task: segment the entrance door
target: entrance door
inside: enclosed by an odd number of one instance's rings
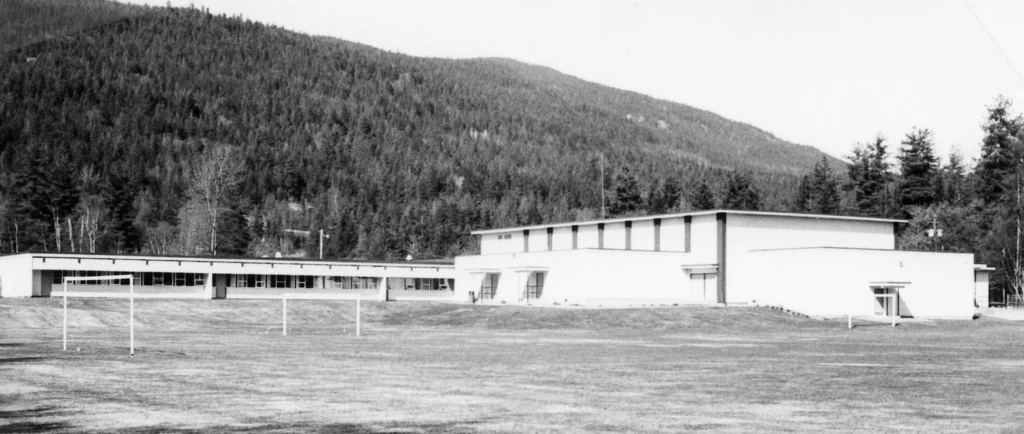
[[[690,299],[695,301],[712,302],[717,301],[717,273],[690,273]]]
[[[883,316],[891,316],[898,313],[898,296],[894,288],[873,288],[875,296],[875,314]]]

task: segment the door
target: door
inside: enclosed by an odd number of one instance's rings
[[[883,316],[891,316],[898,313],[898,296],[894,288],[873,288],[875,296],[875,314]]]
[[[690,273],[690,299],[694,301],[709,302],[713,302],[717,300],[717,274],[713,273]]]
[[[226,298],[227,275],[219,274],[214,274],[215,294],[215,298],[220,299]]]

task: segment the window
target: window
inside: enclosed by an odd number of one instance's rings
[[[195,286],[195,274],[191,273],[184,273],[184,286]]]
[[[205,286],[205,279],[206,275],[204,274],[195,274],[194,280],[194,284],[197,286]]]
[[[499,282],[500,273],[486,273],[483,278],[481,285],[479,299],[494,299]]]
[[[253,287],[262,288],[266,286],[266,276],[262,275],[250,275],[250,280],[251,278],[254,283],[251,287]]]
[[[52,276],[52,283],[55,284],[62,284],[63,282],[63,271],[59,270],[54,270]]]
[[[153,273],[152,277],[153,281],[153,285],[157,285],[160,286],[164,285],[163,276],[164,278],[164,273]]]
[[[142,280],[142,284],[147,286],[151,286],[154,284],[153,281],[153,273],[149,272],[144,272],[143,275]]]
[[[525,297],[527,300],[540,298],[543,292],[543,289],[546,272],[532,272],[528,279]]]
[[[185,281],[185,274],[183,273],[174,273],[174,286],[184,286],[186,282]]]

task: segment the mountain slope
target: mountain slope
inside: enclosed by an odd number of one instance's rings
[[[34,0],[30,1],[0,1],[0,52],[4,52],[69,34],[80,32],[84,30],[116,21],[145,12],[148,8],[114,2],[107,0]]]
[[[618,172],[630,169],[645,194],[668,180],[687,188],[702,179],[718,186],[733,168],[752,172],[770,209],[783,209],[798,180],[823,154],[812,148],[786,143],[762,131],[701,110],[587,82],[544,68],[504,59],[448,60],[405,56],[330,38],[307,36],[240,19],[211,15],[200,10],[153,8],[150,13],[3,55],[0,91],[0,211],[9,210],[0,231],[0,251],[57,250],[57,241],[77,229],[57,233],[53,222],[82,218],[89,207],[104,209],[97,250],[163,252],[169,249],[193,251],[178,235],[193,173],[213,148],[227,145],[245,166],[240,187],[220,222],[225,254],[256,254],[314,248],[316,239],[295,239],[287,229],[328,231],[326,256],[380,258],[448,256],[474,248],[469,229],[594,217],[601,204],[599,152],[603,157],[608,188]],[[58,249],[67,250],[74,238],[67,238]]]

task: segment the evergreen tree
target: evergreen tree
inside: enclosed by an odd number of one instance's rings
[[[715,209],[717,207],[714,193],[706,181],[702,180],[697,186],[690,200],[693,210],[698,211]]]
[[[962,206],[968,203],[972,193],[969,187],[966,176],[966,169],[963,161],[963,157],[955,150],[951,151],[947,162],[940,170],[939,178],[941,179],[941,183],[937,187],[937,195],[938,199],[947,204],[957,206]]]
[[[661,214],[668,213],[676,209],[680,201],[682,192],[678,184],[674,180],[668,179],[661,184],[660,188],[656,188],[651,191],[648,202],[648,212],[655,214]]]
[[[978,194],[987,205],[1001,200],[1005,190],[1004,179],[1016,170],[1018,159],[1020,141],[1019,137],[1024,130],[1024,120],[1020,115],[1014,116],[1011,112],[1013,103],[1005,97],[999,97],[992,106],[988,107],[988,117],[986,123],[982,127],[985,133],[981,149],[981,155],[975,171],[978,181]]]
[[[889,172],[888,153],[884,137],[880,133],[873,141],[855,146],[850,157],[851,163],[848,169],[848,182],[845,188],[852,191],[854,203],[853,213],[865,216],[884,217],[889,215],[889,183],[891,176]]]
[[[933,150],[934,146],[931,131],[927,129],[920,129],[914,128],[901,143],[900,153],[898,157],[901,175],[899,183],[899,203],[906,216],[908,208],[912,206],[928,206],[935,202],[936,196],[935,188],[938,164]]]
[[[747,173],[734,172],[728,179],[722,202],[722,208],[729,210],[761,210],[761,200],[759,192],[752,185],[751,177]]]
[[[609,215],[613,217],[618,216],[631,215],[644,211],[644,202],[637,178],[632,173],[627,167],[621,171],[615,178],[613,193],[610,198],[608,208]]]
[[[806,175],[802,178],[795,203],[795,211],[819,214],[838,214],[840,206],[840,200],[839,183],[828,162],[827,158],[823,157],[821,161],[814,167],[811,174]]]

